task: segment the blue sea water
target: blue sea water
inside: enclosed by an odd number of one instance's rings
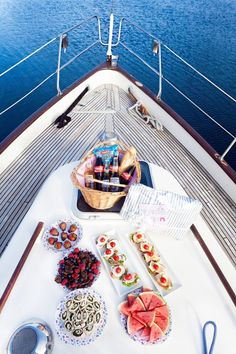
[[[73,0],[0,0],[0,73],[52,38],[89,16],[96,14],[102,17],[103,40],[107,40],[107,25],[112,3],[116,17],[114,40],[116,39],[120,15],[124,16],[160,39],[167,45],[232,96],[236,98],[236,0],[167,0],[157,1],[145,0],[115,1],[102,0],[98,1],[90,0],[81,2]],[[236,134],[236,105],[175,58],[163,48],[163,75],[234,135]],[[58,40],[29,60],[0,78],[0,112],[24,95],[41,81],[56,70],[57,62]],[[221,154],[233,139],[164,82],[162,99],[181,115]],[[56,76],[12,109],[0,116],[0,140],[2,140],[33,112],[56,94]],[[90,52],[83,55],[61,72],[61,88],[63,89],[92,68],[105,60],[106,48],[96,45]],[[158,77],[150,70],[121,47],[114,48],[114,54],[119,54],[119,64],[156,93],[158,90]],[[122,41],[158,70],[158,60],[152,53],[152,40],[125,22],[122,34]],[[63,64],[80,51],[94,42],[97,37],[97,28],[95,20],[69,34],[69,49],[62,57]],[[225,158],[236,170],[236,144]]]

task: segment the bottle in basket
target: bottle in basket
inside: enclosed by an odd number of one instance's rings
[[[110,178],[112,176],[113,168],[113,161],[114,157],[112,157],[110,164],[110,169],[109,167],[110,174]],[[116,158],[117,156],[118,166],[118,175],[119,177],[119,173],[120,159],[121,159],[119,155],[115,155]]]
[[[103,178],[103,174],[104,168],[102,158],[98,156],[96,159],[96,162],[94,168],[94,173],[95,179],[101,180],[101,182]],[[102,184],[98,183],[96,183],[96,189],[98,190],[102,190]]]
[[[109,184],[106,184],[107,181],[109,183],[110,182],[109,175],[109,164],[106,163],[104,167],[104,171],[103,180],[104,183],[102,185],[102,189],[104,192],[108,192],[109,190],[109,186],[110,188]]]
[[[93,172],[93,167],[91,161],[88,161],[86,165],[85,180],[85,186],[88,188],[94,189]]]
[[[128,185],[132,178],[134,174],[135,170],[135,166],[131,166],[120,175],[120,182],[121,184],[125,184]]]
[[[119,167],[118,162],[118,156],[114,156],[113,160],[112,165],[111,173],[110,182],[115,184],[119,184],[120,182],[118,170]],[[117,192],[119,191],[119,187],[117,186],[110,186],[110,191],[113,192]]]
[[[112,157],[111,160],[109,169],[109,173],[110,177],[111,177],[113,169],[113,161],[114,157]]]

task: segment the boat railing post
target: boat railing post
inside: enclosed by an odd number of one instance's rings
[[[63,33],[61,36],[60,34],[59,40],[58,57],[57,72],[56,70],[57,74],[57,95],[61,95],[62,93],[62,92],[60,88],[60,72],[61,58],[62,42],[65,35]]]
[[[220,159],[220,161],[224,161],[223,160],[225,156],[231,149],[236,142],[236,136],[233,140],[221,156]]]
[[[112,46],[113,30],[114,20],[114,16],[112,12],[110,16],[109,31],[108,47],[107,54],[107,62],[111,62],[112,56],[112,49],[111,51]]]
[[[154,54],[154,55],[158,55],[159,67],[159,74],[157,71],[157,73],[159,77],[159,88],[157,96],[157,99],[161,99],[162,89],[162,64],[161,47],[161,42],[159,40],[155,39],[153,41],[153,46],[152,50]]]
[[[121,34],[122,30],[122,26],[124,18],[121,18],[119,24],[118,36],[117,41],[116,43],[112,44],[113,47],[118,46],[120,42]]]
[[[162,62],[161,47],[161,43],[162,42],[158,41],[159,47],[158,58],[159,56],[159,90],[157,95],[157,99],[161,99],[162,89]]]
[[[101,28],[101,22],[100,17],[96,16],[97,20],[98,28],[98,39],[101,45],[106,46],[107,44],[102,41]]]

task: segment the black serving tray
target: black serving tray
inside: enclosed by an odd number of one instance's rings
[[[87,213],[95,212],[98,213],[104,213],[104,211],[107,213],[112,212],[119,213],[124,203],[125,197],[121,198],[112,208],[104,210],[96,209],[95,209],[91,207],[86,203],[80,190],[78,190],[77,199],[77,208],[80,212]],[[140,161],[141,171],[141,179],[140,183],[145,185],[149,187],[153,187],[153,185],[149,167],[148,163],[144,161]]]

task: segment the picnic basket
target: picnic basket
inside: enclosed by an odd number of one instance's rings
[[[135,172],[128,186],[123,184],[115,184],[117,186],[123,187],[124,190],[117,192],[108,192],[87,188],[85,185],[85,178],[84,176],[86,169],[87,162],[90,161],[94,167],[96,159],[93,153],[93,150],[98,147],[107,146],[112,144],[108,141],[104,141],[97,144],[88,152],[85,155],[81,160],[78,166],[74,168],[71,174],[71,179],[73,184],[76,188],[80,190],[86,202],[90,206],[95,209],[107,209],[111,208],[123,197],[127,196],[129,186],[134,183],[139,183],[141,179],[141,170],[139,161],[135,158],[132,165],[135,165]],[[119,156],[123,156],[125,152],[129,147],[124,143],[120,141],[116,141],[115,144],[118,144],[119,148]],[[94,182],[103,184],[105,182],[95,179],[94,178]],[[109,185],[115,185],[110,182]],[[115,143],[113,141],[112,145]]]

